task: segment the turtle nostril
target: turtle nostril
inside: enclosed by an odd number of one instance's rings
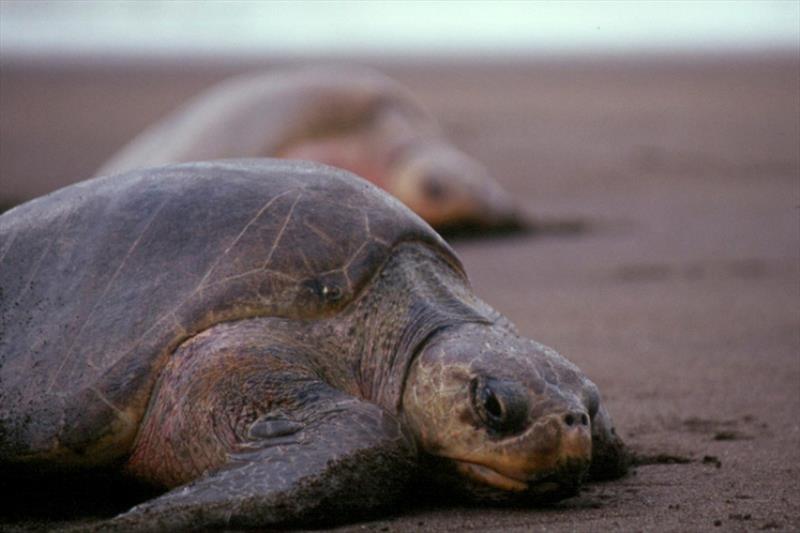
[[[565,414],[563,418],[564,424],[569,427],[578,426],[578,425],[587,426],[589,423],[589,418],[587,414],[582,412],[574,412]]]

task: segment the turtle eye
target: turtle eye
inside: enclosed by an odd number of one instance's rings
[[[483,389],[483,407],[489,418],[498,421],[502,421],[504,409],[502,405],[494,393],[490,388],[487,387]]]
[[[473,408],[481,421],[492,433],[506,435],[517,433],[523,430],[528,412],[528,408],[526,396],[517,383],[491,378],[479,378],[472,379],[471,386],[471,393]]]

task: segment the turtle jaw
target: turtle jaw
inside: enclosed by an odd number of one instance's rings
[[[458,479],[456,483],[475,499],[497,501],[548,502],[575,495],[589,470],[593,452],[590,427],[586,424],[567,425],[563,422],[568,416],[560,413],[547,416],[522,434],[509,438],[491,439],[474,449],[456,448],[448,451],[441,449],[436,451],[438,460]]]
[[[490,467],[482,464],[455,460],[456,470],[462,475],[470,479],[499,489],[504,491],[515,492],[523,492],[527,490],[529,486],[527,481],[505,475]]]
[[[434,477],[440,485],[455,488],[456,493],[474,502],[489,502],[497,504],[536,505],[554,502],[577,495],[589,469],[589,461],[577,458],[568,458],[553,468],[530,474],[515,473],[480,463],[437,456],[433,458],[438,474]]]
[[[500,491],[500,495],[492,495],[491,499],[532,499],[546,501],[555,500],[574,495],[588,472],[590,466],[591,448],[584,448],[578,453],[565,447],[554,461],[552,458],[531,462],[541,464],[538,468],[529,467],[520,469],[517,465],[505,464],[495,461],[480,462],[453,458],[449,458],[455,466],[455,471],[470,484]]]

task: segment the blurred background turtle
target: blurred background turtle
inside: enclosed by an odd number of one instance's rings
[[[471,231],[496,231],[520,229],[525,225],[519,210],[509,196],[480,163],[451,144],[446,138],[435,120],[404,87],[374,70],[350,66],[323,66],[281,70],[235,77],[210,88],[143,132],[104,164],[96,174],[103,175],[162,164],[237,157],[275,157],[317,161],[351,171],[381,187],[399,199],[438,230],[448,232]]]

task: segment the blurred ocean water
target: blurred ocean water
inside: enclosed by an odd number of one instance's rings
[[[129,55],[190,54],[257,54],[278,55],[305,54],[408,54],[421,56],[501,54],[691,52],[762,50],[800,50],[800,0],[526,1],[285,1],[83,0],[0,0],[0,55],[57,53]]]

